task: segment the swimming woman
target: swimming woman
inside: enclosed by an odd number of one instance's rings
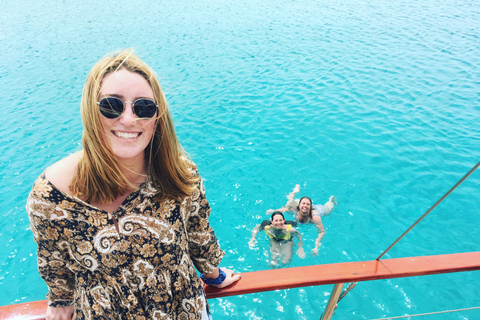
[[[298,231],[293,228],[291,224],[286,224],[285,219],[282,213],[278,211],[272,213],[271,220],[264,220],[261,224],[256,226],[252,232],[252,237],[249,243],[251,249],[255,246],[256,238],[258,232],[264,230],[268,237],[270,242],[271,259],[270,264],[272,266],[277,266],[280,261],[285,266],[291,259],[293,255],[293,249],[294,243],[293,238],[294,236],[298,238],[298,249],[296,253],[301,259],[305,258],[305,254],[303,247],[302,237]]]
[[[297,222],[304,224],[314,223],[318,230],[318,236],[315,242],[315,246],[312,250],[312,255],[316,256],[318,254],[318,250],[321,241],[325,233],[325,229],[322,222],[321,217],[329,215],[337,204],[336,199],[333,194],[324,205],[313,205],[311,199],[305,196],[299,199],[295,199],[295,195],[300,191],[300,185],[297,184],[292,192],[287,197],[288,200],[285,206],[279,209],[273,209],[267,210],[267,215],[275,211],[286,212],[292,212]]]

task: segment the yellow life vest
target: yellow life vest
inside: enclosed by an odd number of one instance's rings
[[[285,240],[290,240],[291,238],[292,237],[290,232],[288,231],[290,230],[292,226],[289,224],[288,224],[284,234],[282,235],[277,235],[270,231],[271,226],[265,226],[265,231],[267,235],[270,239],[274,239],[278,241]]]

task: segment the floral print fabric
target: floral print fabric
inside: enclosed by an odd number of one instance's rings
[[[31,223],[31,228],[38,246],[38,264],[39,270],[49,289],[47,296],[50,306],[57,307],[75,305],[76,319],[200,319],[203,307],[202,297],[203,289],[194,267],[201,273],[210,273],[218,266],[224,254],[208,221],[210,207],[206,199],[204,186],[200,179],[195,192],[181,202],[173,200],[154,201],[157,191],[148,179],[138,190],[131,194],[117,210],[111,214],[62,192],[47,180],[43,174],[35,183],[27,202],[27,209]]]

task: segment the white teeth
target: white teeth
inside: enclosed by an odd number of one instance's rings
[[[125,139],[132,139],[138,137],[140,133],[130,133],[114,131],[114,134],[118,137]]]

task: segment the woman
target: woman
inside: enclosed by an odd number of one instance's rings
[[[158,80],[154,72],[129,49],[101,59],[92,69],[86,81],[81,102],[81,114],[84,127],[83,138],[83,150],[67,157],[52,165],[37,179],[27,202],[32,231],[38,246],[38,262],[39,270],[49,289],[47,319],[210,319],[202,285],[195,268],[201,273],[205,283],[221,287],[227,286],[241,278],[230,270],[218,266],[224,254],[208,221],[210,208],[205,196],[205,189],[195,164],[187,158],[175,134],[174,125]]]
[[[287,212],[293,212],[295,219],[300,223],[305,224],[314,223],[318,230],[318,236],[315,242],[315,246],[311,251],[314,256],[318,255],[320,243],[325,233],[325,229],[322,222],[321,217],[329,215],[337,204],[336,198],[332,195],[324,205],[312,205],[312,200],[308,197],[304,196],[298,200],[294,197],[300,190],[300,185],[297,184],[292,192],[287,197],[288,200],[285,206],[279,209],[271,209],[267,210],[267,215],[274,211]]]
[[[252,237],[249,243],[250,249],[255,246],[257,232],[264,230],[269,239],[270,245],[270,250],[272,258],[270,262],[270,266],[277,266],[280,261],[284,265],[290,262],[293,255],[293,249],[294,243],[293,238],[294,236],[298,238],[298,249],[296,253],[301,259],[305,258],[305,254],[303,248],[302,236],[300,234],[297,230],[293,228],[291,224],[286,224],[285,219],[282,213],[276,210],[272,215],[270,220],[263,221],[262,224],[256,226],[252,232]]]

